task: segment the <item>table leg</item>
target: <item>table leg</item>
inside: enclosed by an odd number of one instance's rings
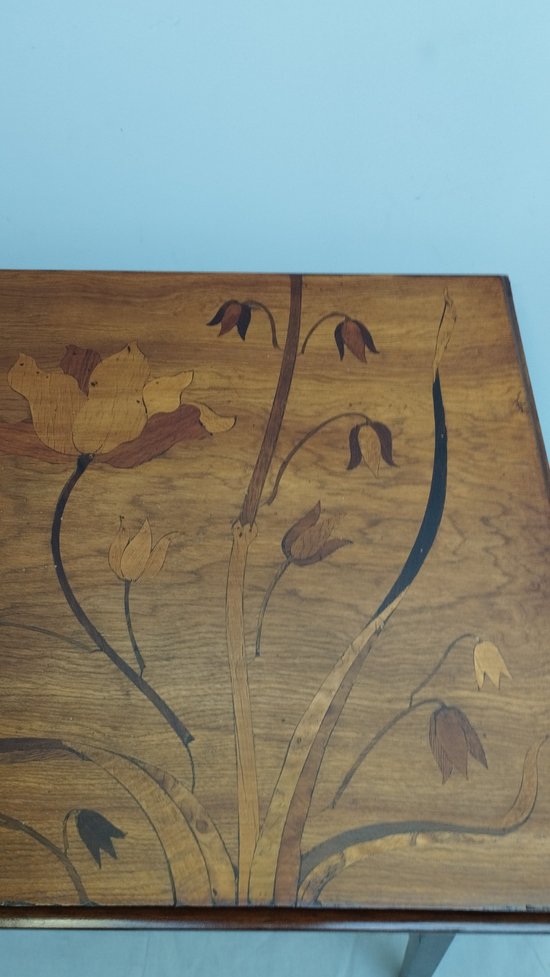
[[[455,936],[451,931],[442,933],[410,933],[408,944],[399,977],[432,977],[442,959]]]

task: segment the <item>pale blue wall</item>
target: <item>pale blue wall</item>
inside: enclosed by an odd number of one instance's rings
[[[493,272],[510,274],[544,431],[550,432],[550,402],[546,393],[544,361],[547,355],[550,198],[549,56],[550,6],[547,0],[385,0],[384,4],[363,0],[101,0],[2,0],[0,7],[0,266],[23,267],[358,272]]]
[[[547,0],[386,0],[381,4],[364,0],[150,0],[0,0],[0,267],[357,272],[496,272],[510,275],[544,433],[550,435],[550,398],[547,387],[550,196],[549,58],[550,6]],[[156,974],[154,959],[140,953],[143,940],[132,944],[137,957],[128,974]],[[11,957],[10,977],[28,972],[23,958]],[[6,943],[0,945],[15,954],[17,933]],[[76,946],[65,943],[68,962]]]

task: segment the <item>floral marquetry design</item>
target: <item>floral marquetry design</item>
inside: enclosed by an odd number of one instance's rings
[[[64,462],[62,456],[75,457],[86,453],[114,467],[134,467],[163,453],[178,442],[205,437],[210,432],[231,429],[235,418],[220,418],[210,407],[182,403],[183,392],[193,381],[193,370],[155,378],[137,343],[133,342],[104,359],[94,350],[68,345],[57,371],[44,372],[30,355],[22,353],[8,373],[8,384],[29,403],[32,421],[9,425],[0,423],[0,451],[35,456],[53,462]]]
[[[111,906],[367,907],[449,905],[544,905],[546,879],[522,871],[522,858],[543,866],[548,803],[543,762],[548,746],[546,632],[550,624],[541,578],[548,502],[535,476],[530,412],[517,410],[522,382],[499,281],[292,276],[45,276],[21,291],[9,278],[0,299],[5,348],[0,366],[0,438],[2,602],[0,608],[0,840],[3,844],[0,903],[38,903],[45,895],[58,905]]]

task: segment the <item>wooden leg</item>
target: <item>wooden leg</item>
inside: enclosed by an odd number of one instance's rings
[[[451,933],[410,933],[404,960],[398,977],[432,977],[453,939],[455,934]]]

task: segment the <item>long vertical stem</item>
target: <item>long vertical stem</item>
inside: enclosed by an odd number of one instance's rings
[[[273,459],[285,411],[295,366],[298,347],[301,316],[302,290],[302,277],[294,274],[290,279],[290,302],[289,321],[277,387],[261,445],[239,516],[233,527],[233,541],[228,567],[226,597],[226,636],[235,725],[235,741],[237,773],[239,851],[238,870],[238,903],[246,903],[251,862],[259,832],[259,809],[255,750],[245,644],[243,599],[248,549],[256,534],[255,520],[266,478]]]
[[[69,607],[75,617],[96,645],[135,687],[145,696],[164,718],[183,744],[190,757],[189,745],[194,739],[190,732],[162,698],[111,646],[83,610],[69,582],[62,559],[60,543],[60,536],[63,517],[71,493],[93,459],[92,455],[81,455],[77,461],[76,468],[61,491],[54,513],[51,535],[51,547],[53,560],[59,584]]]
[[[292,275],[290,285],[290,303],[289,322],[278,382],[262,443],[243,504],[239,519],[242,525],[252,524],[255,520],[266,478],[273,459],[287,403],[293,376],[298,348],[301,315],[302,293],[302,275]]]

